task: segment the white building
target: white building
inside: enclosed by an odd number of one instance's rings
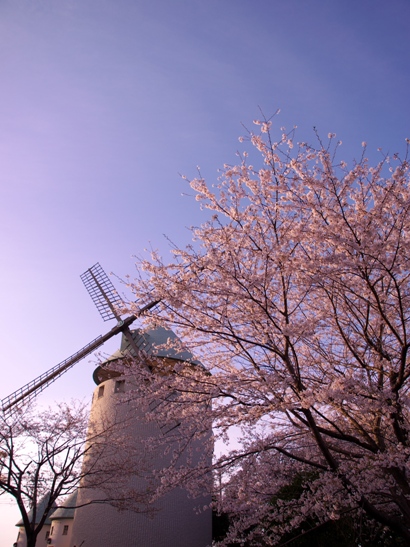
[[[73,526],[78,490],[77,490],[65,500],[63,506],[57,508],[50,516],[50,530],[48,538],[48,547],[71,547],[72,543],[71,541]]]
[[[50,515],[46,520],[38,537],[36,543],[36,547],[48,547],[48,539],[50,534],[51,524]],[[26,547],[27,544],[25,531],[22,518],[16,525],[19,529],[17,539],[15,543],[14,542],[14,547]],[[48,500],[48,496],[44,496],[40,501],[37,506],[36,511],[36,524],[38,524],[42,517]],[[33,510],[31,510],[28,515],[30,521],[33,517]],[[57,506],[54,504],[55,508]]]

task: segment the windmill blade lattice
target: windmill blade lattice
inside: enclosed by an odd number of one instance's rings
[[[44,389],[72,367],[76,363],[84,357],[99,347],[103,343],[101,335],[81,349],[54,367],[33,380],[7,397],[1,400],[1,407],[4,414],[10,414],[18,408],[22,402],[27,403],[44,390]]]
[[[105,334],[96,338],[71,356],[8,396],[1,400],[1,409],[5,415],[11,414],[22,405],[30,401],[82,359],[97,349],[112,337],[117,335],[130,325],[136,318],[136,316],[130,316]]]
[[[90,268],[80,276],[88,292],[102,317],[105,322],[114,318],[118,320],[121,318],[115,309],[123,304],[122,298],[118,294],[112,283],[98,262]]]

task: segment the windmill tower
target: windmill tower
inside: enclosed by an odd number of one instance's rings
[[[131,331],[129,327],[141,314],[157,305],[158,301],[151,302],[141,308],[138,313],[122,320],[116,309],[123,302],[100,265],[96,264],[85,272],[81,277],[92,299],[104,320],[117,319],[117,325],[104,335],[96,338],[73,355],[1,401],[3,413],[9,413],[34,397],[83,358],[95,350],[113,336],[122,333],[121,349],[95,370],[93,377],[97,386],[94,391],[90,419],[94,428],[103,419],[115,417],[115,424],[133,445],[133,453],[139,462],[149,462],[152,471],[159,470],[167,466],[167,455],[157,451],[147,453],[144,442],[147,438],[167,435],[160,423],[147,422],[141,412],[128,402],[124,395],[132,388],[132,375],[122,375],[113,369],[113,363],[129,355],[133,356],[137,366],[147,366],[148,361],[178,361],[193,367],[192,355],[185,351],[162,350],[161,346],[170,338],[176,338],[172,332],[161,328],[142,333],[138,330]],[[81,484],[78,494],[77,504],[70,533],[72,546],[106,547],[207,547],[212,542],[212,517],[210,511],[198,512],[196,507],[208,504],[210,499],[193,500],[183,488],[176,488],[165,495],[155,505],[155,513],[140,513],[124,508],[120,511],[108,504],[92,503],[102,498],[96,488],[87,488],[87,484]],[[145,485],[140,476],[130,476],[126,485],[118,476],[118,486],[136,492]],[[116,466],[116,452],[122,448],[113,446],[112,461],[107,461],[107,465]],[[61,540],[51,534],[49,540],[50,545],[60,546]],[[90,465],[92,459],[85,459],[83,466]]]
[[[115,545],[134,547],[205,547],[211,544],[211,511],[197,513],[196,506],[209,503],[209,499],[192,499],[184,489],[176,488],[154,503],[156,511],[153,515],[124,510],[120,512],[110,505],[92,504],[77,510],[74,520],[72,541],[73,545],[89,545],[93,547],[111,547]],[[169,457],[158,451],[147,451],[144,441],[149,438],[167,435],[161,423],[145,422],[143,414],[135,405],[130,406],[127,397],[128,390],[133,388],[133,375],[119,376],[111,374],[110,367],[123,353],[132,351],[128,340],[123,337],[121,350],[95,371],[94,378],[96,382],[90,419],[96,422],[102,417],[106,419],[115,416],[115,421],[122,430],[122,434],[135,443],[133,447],[141,462],[141,470],[149,464],[154,469],[160,470],[168,464]],[[189,361],[191,357],[188,352],[170,355],[156,349],[168,339],[171,333],[163,328],[142,333],[137,330],[132,332],[133,341],[140,347],[144,347],[145,356],[157,360],[174,359],[180,361]],[[99,491],[94,489],[80,488],[78,500],[79,505],[98,499]],[[140,477],[127,478],[128,486],[138,492],[138,487],[144,488],[144,479]],[[114,466],[117,457],[113,452]]]

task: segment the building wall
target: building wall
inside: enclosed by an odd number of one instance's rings
[[[212,541],[212,516],[210,510],[198,512],[196,507],[205,505],[210,502],[210,498],[193,499],[182,489],[175,489],[155,503],[156,513],[140,513],[125,510],[121,511],[107,504],[92,504],[77,509],[74,520],[72,540],[72,547],[79,547],[82,543],[88,547],[112,547],[116,546],[127,547],[208,547]],[[101,383],[94,391],[90,421],[106,423],[112,416],[119,423],[128,439],[132,439],[135,450],[134,457],[140,459],[142,469],[147,463],[151,469],[161,469],[166,465],[168,456],[157,453],[147,454],[142,441],[150,436],[163,435],[157,424],[147,423],[134,407],[123,401],[124,394],[117,392],[118,384],[124,378],[117,377]],[[78,505],[98,498],[101,493],[94,489],[80,488],[78,496]],[[129,486],[135,488],[143,488],[144,480],[140,477],[129,477]],[[120,445],[112,453],[113,466],[116,466],[116,453],[122,450]],[[129,390],[129,378],[120,389]]]
[[[50,538],[51,542],[47,547],[71,547],[71,541],[73,526],[73,519],[62,519],[60,520],[52,520],[52,533],[50,533]],[[65,526],[67,528],[65,531]]]
[[[47,543],[48,534],[50,531],[50,525],[44,525],[39,534],[36,543],[36,547],[49,547]],[[19,527],[18,537],[15,544],[16,547],[26,547],[27,543],[26,540],[26,536],[25,532],[24,527]]]

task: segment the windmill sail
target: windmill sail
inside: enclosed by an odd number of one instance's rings
[[[120,317],[117,308],[123,304],[122,298],[118,294],[109,278],[99,263],[97,263],[80,276],[87,290],[103,319],[105,321],[116,318],[118,320]]]
[[[7,397],[1,400],[1,405],[2,411],[6,414],[10,414],[22,404],[30,401],[63,374],[78,362],[97,349],[108,340],[122,331],[125,324],[131,324],[137,317],[132,315],[130,318],[118,325],[102,336],[100,335],[71,356],[30,382]]]
[[[29,402],[63,374],[85,357],[97,349],[112,337],[122,332],[133,347],[135,343],[128,328],[141,314],[157,305],[159,300],[153,301],[144,306],[134,315],[122,320],[117,309],[123,302],[105,272],[98,262],[80,276],[93,301],[104,320],[118,319],[117,325],[105,334],[96,338],[68,358],[0,401],[1,410],[7,415],[18,409],[22,405]],[[139,348],[135,348],[137,352]]]
[[[7,397],[1,400],[1,406],[4,413],[11,413],[13,408],[18,408],[18,403],[23,401],[27,403],[60,376],[70,369],[74,364],[93,351],[103,343],[101,340],[103,337],[99,336],[81,349],[54,367],[30,382]]]
[[[123,304],[123,301],[116,290],[105,272],[98,262],[80,276],[87,290],[103,319],[105,321],[115,318],[119,321],[121,321],[119,309]],[[135,352],[138,353],[139,348],[137,347],[128,327],[124,325],[122,332]],[[154,306],[158,302],[154,302],[142,308],[139,313]]]
[[[1,408],[4,414],[10,414],[22,405],[30,401],[63,374],[78,362],[97,349],[112,337],[122,332],[127,331],[129,326],[144,312],[156,305],[159,301],[153,301],[140,309],[137,315],[132,315],[124,320],[119,322],[116,326],[104,335],[99,336],[71,356],[27,384],[10,395],[1,400]]]

